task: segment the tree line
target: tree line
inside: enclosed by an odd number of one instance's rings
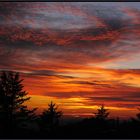
[[[80,122],[78,122],[74,124],[62,126],[59,125],[60,121],[60,119],[63,115],[62,111],[59,111],[57,105],[51,101],[48,105],[48,107],[39,115],[36,114],[36,112],[37,108],[29,109],[25,104],[25,102],[30,100],[30,97],[27,96],[29,92],[27,92],[23,89],[24,87],[22,83],[23,79],[21,79],[19,73],[10,71],[4,71],[0,73],[0,137],[3,138],[8,138],[23,137],[28,138],[30,135],[31,139],[33,137],[45,137],[51,138],[52,136],[57,138],[62,137],[67,138],[72,137],[72,138],[76,137],[81,138],[78,136],[92,137],[96,137],[96,138],[100,137],[100,134],[106,130],[114,130],[116,135],[121,135],[122,132],[119,132],[118,128],[123,128],[123,127],[127,128],[126,126],[128,125],[132,127],[139,128],[140,128],[140,113],[136,114],[137,118],[133,118],[131,119],[131,123],[129,122],[128,121],[125,125],[121,123],[121,126],[119,120],[119,119],[111,121],[108,117],[110,113],[108,109],[106,109],[104,105],[101,105],[93,117],[84,119]],[[96,134],[92,136],[90,132],[92,129],[95,133]],[[111,131],[107,131],[106,135],[110,135],[110,132]],[[36,127],[36,125],[38,129],[36,130],[32,127]],[[80,132],[85,131],[82,133]],[[113,134],[114,132],[111,132]]]

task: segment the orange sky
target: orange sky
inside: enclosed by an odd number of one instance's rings
[[[79,69],[63,69],[63,72],[59,72],[61,73],[57,74],[62,76],[53,76],[55,75],[47,76],[42,75],[40,76],[25,76],[24,81],[25,89],[30,93],[32,98],[28,105],[35,107],[39,107],[43,109],[47,106],[48,102],[53,101],[58,104],[60,109],[64,111],[66,115],[81,115],[85,116],[86,115],[91,116],[93,112],[97,109],[100,104],[105,104],[107,108],[111,110],[111,116],[118,117],[116,116],[124,117],[133,116],[138,112],[137,107],[139,105],[140,77],[140,72],[136,70],[115,70],[99,68],[95,68],[90,66],[91,67],[87,67]]]
[[[38,112],[41,112],[45,108],[50,101],[54,101],[64,113],[64,115],[83,116],[88,116],[93,114],[99,105],[104,104],[111,112],[111,116],[116,117],[118,116],[124,118],[133,116],[138,112],[137,108],[140,104],[140,32],[140,3],[133,2],[129,3],[125,2],[120,3],[118,2],[114,3],[108,2],[103,3],[93,2],[72,2],[68,3],[46,2],[42,3],[40,2],[32,3],[7,2],[3,3],[0,3],[0,70],[11,70],[19,72],[23,79],[24,89],[28,91],[31,99],[27,104],[31,107],[38,107]]]

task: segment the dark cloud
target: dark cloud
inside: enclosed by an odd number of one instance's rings
[[[63,75],[56,71],[50,70],[35,70],[30,72],[29,71],[28,75],[39,76],[55,76],[61,78],[71,78],[69,79],[73,78],[71,79],[76,78],[76,77],[71,76],[67,76]]]
[[[62,83],[74,84],[87,85],[96,86],[100,86],[105,87],[114,88],[109,84],[105,84],[100,81],[93,82],[85,81],[66,81],[68,82],[64,82]]]
[[[87,96],[92,94],[94,92],[86,92],[86,94],[85,96],[85,92],[81,92],[83,91],[79,92],[47,92],[43,94],[45,96],[56,97],[60,99],[62,98],[66,98],[79,97],[87,97]]]
[[[96,101],[100,101],[109,102],[107,101],[111,102],[109,101],[114,102],[118,101],[116,102],[120,101],[118,102],[124,102],[122,103],[127,102],[140,102],[140,99],[136,97],[135,99],[131,98],[115,97],[90,97],[89,100],[93,101],[91,100]]]
[[[127,45],[127,50],[131,47],[130,44],[126,43],[120,45],[112,46],[118,40],[127,32],[131,33],[131,30],[135,29],[135,26],[130,26],[129,22],[131,22],[127,16],[117,8],[111,6],[109,12],[106,7],[99,5],[97,6],[93,4],[95,8],[94,10],[89,4],[82,4],[76,5],[72,9],[73,3],[69,6],[63,2],[62,6],[56,3],[54,5],[48,4],[44,4],[43,8],[40,3],[30,5],[26,3],[21,4],[17,3],[12,4],[10,3],[5,4],[1,3],[1,14],[3,18],[4,25],[1,20],[1,34],[0,38],[3,46],[7,46],[8,45],[7,49],[15,51],[17,48],[22,48],[20,51],[27,53],[27,50],[31,49],[35,53],[39,51],[41,55],[37,55],[40,59],[49,58],[54,59],[59,57],[59,60],[64,61],[71,63],[86,63],[87,61],[96,62],[102,62],[114,59],[127,54],[126,47]],[[61,18],[62,18],[69,23],[69,18],[66,16],[72,17],[76,15],[86,18],[92,23],[89,27],[84,27],[80,29],[70,29],[66,30],[47,28],[44,24],[44,22],[47,26],[48,21],[51,25],[50,26],[59,22],[56,11],[68,7],[67,11],[70,15],[65,15],[60,12]],[[94,19],[98,17],[98,20],[104,23],[106,27],[96,27],[94,24],[94,20],[92,21],[91,17]],[[37,27],[42,24],[43,29]],[[43,11],[46,6],[49,10]],[[70,18],[71,22],[76,18]],[[42,47],[44,48],[39,49],[35,46]],[[40,10],[34,11],[36,7]],[[77,13],[71,11],[75,11],[77,9]],[[49,19],[53,16],[53,20]],[[75,57],[77,53],[79,57]],[[133,53],[130,50],[129,53]],[[5,6],[5,9],[2,7]],[[135,50],[138,51],[138,48]],[[112,13],[110,16],[110,12]]]

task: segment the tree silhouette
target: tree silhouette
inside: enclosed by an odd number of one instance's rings
[[[140,112],[137,114],[136,115],[138,120],[140,121]],[[138,107],[139,112],[140,111],[140,107]]]
[[[35,118],[35,113],[34,113],[36,109],[30,110],[27,109],[27,106],[24,105],[24,102],[28,101],[30,98],[31,97],[26,97],[28,93],[27,92],[23,90],[23,86],[21,82],[24,81],[19,77],[19,73],[8,71],[4,71],[6,72],[1,72],[0,77],[0,121],[4,128],[4,130],[12,132],[11,131],[14,129],[23,126],[21,125],[28,121]]]
[[[131,120],[134,124],[134,121],[136,123],[140,123],[140,112],[136,114],[136,117],[132,117]],[[140,111],[140,107],[136,108],[139,110],[137,111]]]
[[[95,114],[95,118],[98,119],[102,120],[106,120],[109,114],[108,109],[105,109],[104,105],[102,105],[99,107],[100,108],[96,110],[99,112],[95,113],[93,114]]]
[[[48,105],[48,109],[43,111],[40,117],[41,121],[41,125],[42,129],[47,130],[51,130],[58,126],[59,124],[60,117],[62,116],[62,112],[61,111],[57,111],[58,107],[57,108],[56,104],[51,101],[50,105],[49,103]]]

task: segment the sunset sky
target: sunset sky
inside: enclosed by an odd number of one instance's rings
[[[19,72],[24,80],[24,89],[28,91],[31,99],[27,104],[31,107],[38,107],[40,111],[48,106],[47,105],[51,100],[59,105],[59,109],[63,110],[64,115],[83,116],[92,115],[100,104],[104,104],[110,111],[112,116],[127,117],[132,117],[138,112],[137,108],[140,103],[140,2],[66,2],[8,2],[0,2],[0,70],[11,70]]]

